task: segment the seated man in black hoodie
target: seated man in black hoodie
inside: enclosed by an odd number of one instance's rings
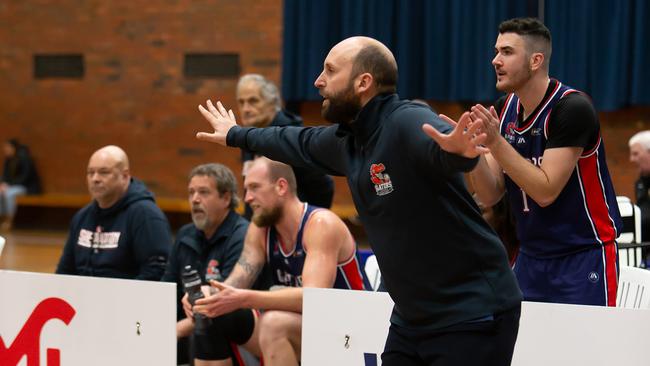
[[[172,243],[170,226],[165,216],[155,203],[153,195],[143,183],[130,175],[128,157],[122,149],[116,146],[106,146],[96,151],[89,160],[86,177],[90,194],[93,200],[73,216],[68,238],[56,270],[57,274],[68,274],[90,276],[150,280],[160,280],[164,272],[167,259]]]
[[[303,122],[300,117],[282,109],[280,95],[277,86],[260,74],[245,74],[239,80],[237,87],[237,100],[242,123],[243,126],[252,127],[302,126]],[[293,170],[297,181],[299,199],[312,205],[325,208],[331,208],[334,192],[334,185],[331,177],[313,169],[293,166]],[[243,164],[242,175],[246,176],[247,168],[255,157],[254,153],[242,148],[242,160]],[[245,216],[249,219],[253,214],[247,204]]]

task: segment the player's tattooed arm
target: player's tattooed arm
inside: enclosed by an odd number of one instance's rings
[[[264,267],[265,259],[263,241],[261,244],[258,240],[260,236],[255,231],[260,229],[252,225],[250,226],[255,228],[252,230],[249,228],[241,255],[233,270],[224,283],[237,288],[250,288],[253,284]]]

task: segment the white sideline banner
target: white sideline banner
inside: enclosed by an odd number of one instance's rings
[[[612,307],[523,302],[519,333],[512,362],[513,366],[566,366],[586,365],[590,366],[635,365],[649,365],[648,347],[650,343],[647,336],[647,330],[650,323],[650,310],[628,309]]]
[[[644,310],[575,305],[523,302],[519,333],[513,357],[512,366],[568,366],[583,365],[596,366],[627,365],[648,365],[648,346],[647,329],[650,322],[650,310]],[[393,302],[386,293],[328,289],[305,288],[303,303],[302,366],[328,366],[333,365],[368,366],[381,365],[381,354],[387,334]]]
[[[390,317],[394,303],[386,292],[379,292],[310,288],[303,288],[303,318],[301,364],[305,366],[358,365],[371,366],[380,364],[380,358],[388,332]]]
[[[51,366],[66,365],[165,365],[172,366],[176,364],[176,338],[175,334],[176,312],[176,284],[155,282],[20,272],[0,270],[0,365],[19,365],[23,366],[40,365]]]

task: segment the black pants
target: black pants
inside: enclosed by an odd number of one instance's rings
[[[397,326],[391,325],[382,358],[382,366],[409,366],[413,365],[444,366],[506,366],[510,365],[519,327],[520,305],[515,308],[495,315],[493,320],[463,323],[437,330],[415,331]]]
[[[197,334],[196,329],[193,335],[193,340],[192,349],[194,353],[194,357],[203,360],[222,360],[232,358],[232,343],[240,345],[245,343],[249,340],[253,333],[255,325],[255,318],[251,309],[239,309],[232,312],[211,319],[211,324],[206,333],[207,334]]]

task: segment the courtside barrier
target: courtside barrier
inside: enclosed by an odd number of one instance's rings
[[[524,302],[522,308],[519,335],[515,348],[512,366],[564,366],[587,365],[591,366],[632,365],[647,365],[649,361],[647,328],[650,323],[650,310]],[[381,365],[380,357],[388,330],[392,302],[387,293],[326,289],[306,288],[304,292],[303,309],[302,366],[329,366],[333,365],[364,366]]]
[[[0,270],[0,365],[43,365],[47,366],[106,365],[165,365],[172,366],[176,364],[176,338],[175,334],[176,312],[176,295],[175,284],[145,281],[125,280],[7,271]]]

